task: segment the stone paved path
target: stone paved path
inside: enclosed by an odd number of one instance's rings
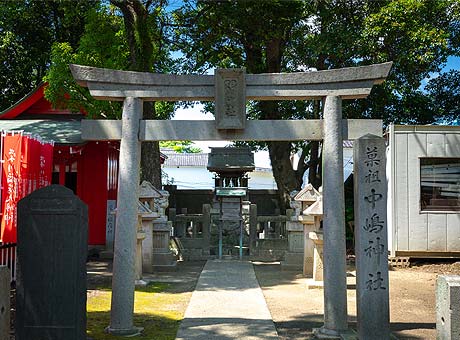
[[[249,262],[244,262],[228,260],[210,260],[206,264],[201,274],[177,334],[176,340],[198,339],[202,340],[211,339],[221,340],[234,339],[246,339],[250,340],[265,339],[279,339],[264,297],[255,275],[253,265]]]

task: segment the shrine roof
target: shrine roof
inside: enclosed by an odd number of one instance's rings
[[[195,167],[206,167],[208,162],[208,153],[179,153],[163,149],[161,151],[168,157],[165,162],[165,166],[176,167],[182,167],[186,166]]]
[[[294,200],[298,201],[307,202],[313,202],[317,201],[317,200],[320,195],[318,191],[310,184],[308,184],[299,192],[297,194],[294,198]]]
[[[243,171],[241,172],[253,171],[255,170],[254,155],[249,148],[239,147],[241,148],[226,147],[221,148],[211,148],[211,153],[209,154],[208,161],[207,169],[210,171],[220,172],[229,171]]]
[[[21,131],[32,134],[37,135],[46,140],[54,141],[57,144],[66,144],[70,145],[83,144],[86,142],[81,139],[81,125],[79,120],[0,120],[0,129],[6,131]]]
[[[8,108],[0,112],[0,120],[9,119],[17,119],[35,117],[44,119],[43,116],[49,116],[59,118],[73,116],[83,117],[85,114],[81,112],[72,112],[65,108],[55,108],[44,96],[44,91],[47,83],[41,83],[34,89],[18,101]]]
[[[154,187],[151,183],[147,181],[143,181],[140,186],[139,189],[139,195],[138,193],[139,198],[159,198],[163,197],[163,196],[159,190]]]

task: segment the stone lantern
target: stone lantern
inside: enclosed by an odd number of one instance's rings
[[[153,220],[154,218],[158,218],[159,215],[151,210],[148,205],[145,204],[138,200],[137,207],[137,216],[138,218],[136,226],[137,229],[136,238],[135,269],[135,276],[136,284],[145,284],[145,282],[141,281],[142,277],[143,269],[143,260],[144,250],[143,243],[149,234],[149,226],[147,222]],[[116,215],[118,209],[114,209],[111,213]]]
[[[169,204],[169,192],[157,189],[149,182],[145,181],[140,184],[139,197],[140,201],[146,206],[148,206],[154,215],[147,215],[144,228],[146,235],[143,246],[143,271],[147,273],[152,273],[156,271],[175,270],[177,262],[175,257],[169,248],[169,243],[172,226],[170,222],[167,221],[166,210]]]
[[[308,240],[314,244],[313,275],[313,279],[309,280],[307,284],[308,288],[313,288],[322,287],[323,283],[323,233],[320,225],[323,215],[322,188],[319,189],[320,195],[318,198],[318,200],[305,210],[305,214],[307,214],[314,217],[314,221],[315,229],[307,234],[305,235],[306,245]]]
[[[308,233],[320,227],[316,225],[316,221],[314,216],[308,214],[307,209],[315,203],[321,195],[311,184],[309,184],[299,192],[292,195],[291,207],[295,210],[290,222],[289,220],[286,224],[286,227],[288,235],[288,245],[289,249],[285,256],[284,266],[295,267],[295,269],[303,269],[303,274],[310,277],[313,273],[313,251],[314,247],[313,243],[308,237]]]
[[[151,183],[147,181],[143,181],[140,186],[139,189],[139,201],[140,201],[145,205],[147,205],[152,211],[156,208],[154,208],[155,204],[155,200],[159,200],[162,196],[161,192],[154,187]]]
[[[144,204],[139,200],[137,205],[138,209],[138,215],[136,247],[135,270],[135,275],[136,283],[143,284],[142,280],[143,266],[143,262],[144,253],[143,249],[146,248],[143,244],[148,234],[149,226],[149,222],[158,217],[158,214],[154,213],[148,206]]]
[[[154,211],[155,207],[155,201],[162,197],[161,193],[148,181],[143,181],[139,188],[139,200],[145,208],[149,210],[149,213],[145,213],[143,217],[142,227],[145,234],[145,238],[143,242],[142,253],[142,268],[143,272],[148,273],[153,273],[153,220],[160,217],[159,213]]]

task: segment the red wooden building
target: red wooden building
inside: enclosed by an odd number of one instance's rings
[[[88,205],[89,221],[89,233],[88,241],[89,245],[104,245],[106,241],[106,230],[108,211],[108,206],[116,206],[118,170],[119,143],[111,141],[101,142],[89,142],[81,140],[80,120],[85,118],[84,112],[74,113],[64,109],[55,109],[44,97],[45,84],[41,84],[38,88],[9,108],[0,113],[0,130],[11,131],[19,130],[37,135],[54,143],[52,183],[64,185],[73,190],[78,197]]]

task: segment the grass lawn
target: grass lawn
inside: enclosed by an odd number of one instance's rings
[[[170,289],[170,284],[162,283],[151,283],[144,287],[136,287],[135,297],[134,324],[136,326],[144,327],[143,334],[135,339],[145,339],[160,340],[175,339],[179,324],[183,317],[188,302],[190,297],[191,292],[175,292]],[[111,289],[107,287],[103,288],[88,290],[87,299],[87,336],[95,340],[120,339],[120,337],[113,336],[105,333],[104,329],[109,325],[110,317]]]

